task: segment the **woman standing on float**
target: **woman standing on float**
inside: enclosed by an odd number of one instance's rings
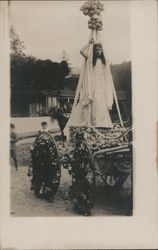
[[[89,43],[85,47],[81,49],[80,53],[84,58],[84,62],[83,67],[81,71],[77,89],[71,115],[67,124],[66,123],[65,132],[72,126],[90,126],[98,127],[111,128],[112,126],[111,117],[110,119],[109,111],[112,107],[113,101],[113,91],[111,82],[112,80],[106,61],[104,54],[102,45],[98,38],[95,38],[93,30]],[[99,35],[96,32],[96,37]]]

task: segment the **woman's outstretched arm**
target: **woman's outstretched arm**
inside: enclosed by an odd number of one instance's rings
[[[84,57],[85,57],[86,60],[88,58],[87,49],[89,48],[90,44],[94,43],[94,39],[92,37],[91,39],[88,43],[88,44],[83,47],[80,51],[81,55]]]

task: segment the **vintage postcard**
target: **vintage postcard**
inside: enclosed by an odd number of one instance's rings
[[[158,248],[158,237],[156,237],[158,227],[157,186],[156,157],[157,83],[157,21],[157,1],[114,1],[86,0],[82,1],[1,1],[1,8],[3,57],[1,78],[3,82],[1,92],[5,93],[6,99],[2,96],[2,145],[4,152],[2,159],[2,178],[1,191],[6,185],[6,196],[2,190],[2,248],[29,249],[74,249],[151,248]],[[9,229],[7,239],[7,228],[5,222]]]
[[[66,216],[89,215],[93,216],[132,215],[132,133],[133,129],[132,118],[132,100],[130,26],[130,2],[118,3],[110,2],[102,3],[98,1],[74,2],[61,1],[42,2],[22,2],[12,1],[10,5],[10,14],[11,92],[11,144],[10,148],[12,164],[11,171],[11,216]],[[25,181],[21,189],[21,180]],[[53,203],[48,203],[47,199],[51,199]]]

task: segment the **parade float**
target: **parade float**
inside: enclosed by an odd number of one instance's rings
[[[69,126],[69,141],[64,140],[62,139],[57,141],[48,132],[41,132],[36,138],[31,150],[31,166],[29,166],[29,174],[31,177],[31,188],[37,197],[49,199],[54,197],[59,187],[61,174],[61,169],[65,168],[71,176],[72,180],[70,184],[69,196],[72,202],[73,209],[78,213],[86,215],[90,215],[94,204],[94,194],[97,183],[97,178],[101,178],[101,179],[107,188],[121,188],[129,175],[132,179],[132,126],[124,126],[121,115],[113,82],[111,81],[114,98],[118,114],[119,120],[118,124],[113,124],[113,128],[109,128],[90,126]],[[89,16],[88,26],[92,33],[96,32],[98,34],[103,28],[103,23],[101,13],[104,9],[103,4],[99,1],[87,1],[80,7],[83,14]]]

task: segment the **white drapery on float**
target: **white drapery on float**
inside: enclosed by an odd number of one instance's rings
[[[92,122],[92,116],[91,118],[92,110],[93,100],[95,88],[95,84],[97,84],[94,79],[95,78],[94,71],[94,67],[92,62],[93,58],[93,44],[90,44],[87,53],[88,56],[86,61],[85,58],[81,70],[80,75],[73,105],[71,114],[69,119],[64,130],[65,135],[69,138],[69,128],[72,126],[84,126],[91,127],[96,126]],[[103,72],[104,82],[102,85],[102,91],[104,94],[106,109],[107,107],[108,117],[105,111],[105,113],[103,108],[103,116],[104,113],[107,120],[109,115],[109,110],[111,110],[113,103],[114,98],[116,105],[121,126],[123,127],[123,123],[118,103],[115,89],[112,77],[109,63],[107,58],[105,49],[103,45],[101,35],[99,30],[93,29],[90,34],[90,39],[92,38],[94,39],[94,43],[101,44],[106,62]],[[105,125],[99,124],[95,127],[111,127],[110,122],[106,123],[105,121]]]

